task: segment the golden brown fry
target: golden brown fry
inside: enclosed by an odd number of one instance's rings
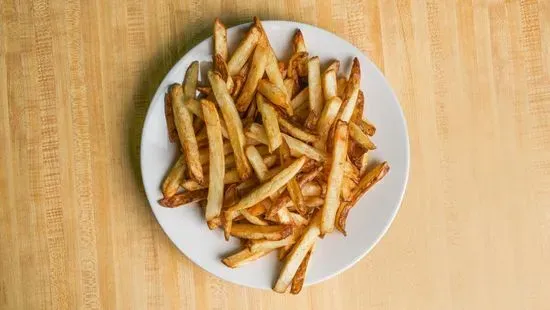
[[[198,147],[193,126],[193,119],[191,114],[184,104],[184,94],[181,86],[178,85],[171,88],[171,93],[174,111],[174,117],[181,145],[184,151],[186,162],[190,175],[201,184],[204,184],[204,177],[200,161]]]
[[[324,205],[322,210],[321,227],[321,233],[324,234],[332,232],[334,228],[335,218],[338,207],[340,204],[340,196],[344,174],[344,168],[346,160],[348,141],[348,127],[346,123],[342,121],[338,121],[335,126],[336,126],[334,138],[334,146],[331,161],[331,167],[327,182],[328,184],[327,192]]]
[[[286,91],[284,88],[284,81],[283,84],[283,89],[274,84],[267,80],[263,79],[258,83],[258,92],[267,98],[271,102],[276,105],[284,109],[288,115],[293,115],[293,110],[287,97]]]
[[[269,144],[269,141],[267,135],[263,126],[257,123],[253,123],[246,129],[245,133],[246,137],[247,137],[254,140],[259,142],[260,143],[267,145]]]
[[[244,85],[236,102],[236,107],[239,112],[243,112],[247,110],[250,104],[253,99],[258,83],[264,74],[267,61],[267,48],[265,40],[260,40],[257,45],[254,52],[250,69],[248,76]]]
[[[277,117],[277,112],[272,106],[265,102],[264,97],[260,94],[256,94],[256,101],[258,110],[262,116],[263,125],[268,141],[269,151],[272,152],[276,150],[280,146],[282,142],[282,138]]]
[[[305,104],[309,102],[309,88],[307,87],[303,89],[291,100],[291,105],[294,110],[297,110]]]
[[[346,220],[350,210],[356,205],[358,201],[369,189],[383,178],[388,172],[390,168],[387,162],[384,162],[376,166],[364,175],[357,186],[354,190],[351,201],[342,203],[338,209],[336,217],[336,224],[338,229],[345,235],[347,234],[345,230]]]
[[[231,268],[236,268],[256,260],[270,253],[271,251],[252,252],[247,248],[245,248],[235,254],[234,254],[223,259],[222,262],[227,266]]]
[[[290,97],[288,98],[293,98],[295,94],[298,90],[299,86],[297,83],[297,80],[289,78],[288,78],[284,80],[284,83],[287,94]],[[292,103],[291,101],[291,105],[292,107]]]
[[[369,136],[364,133],[355,123],[351,122],[349,125],[349,133],[352,139],[362,147],[367,150],[372,150],[376,149],[376,145],[370,140]]]
[[[318,140],[317,136],[303,129],[298,126],[287,120],[283,117],[279,115],[278,119],[280,127],[282,128],[284,132],[304,142],[308,143],[312,143]]]
[[[268,168],[266,164],[265,165],[261,156],[255,146],[248,146],[246,149],[246,154],[254,171],[256,175],[260,181],[264,181],[266,178],[268,172]]]
[[[240,212],[246,220],[252,224],[256,225],[265,226],[269,225],[269,223],[250,213],[246,210],[241,210]]]
[[[300,29],[297,29],[293,37],[292,44],[293,48],[293,52],[296,53],[303,52],[307,52],[307,48],[306,47],[304,38],[302,33]]]
[[[321,113],[323,109],[324,103],[320,71],[320,63],[318,57],[312,57],[308,63],[308,77],[309,99],[309,104],[311,112],[318,117]],[[311,125],[317,125],[316,124]]]
[[[169,141],[173,143],[179,140],[178,135],[178,134],[174,119],[173,108],[170,92],[169,92],[165,94],[165,117],[167,125],[167,129],[169,138]]]
[[[254,26],[250,28],[250,29],[243,40],[240,43],[236,50],[235,50],[228,63],[228,71],[231,76],[238,74],[241,69],[245,64],[254,50],[255,46],[262,36],[260,30]]]
[[[290,78],[297,79],[302,76],[307,76],[308,52],[297,52],[292,55],[288,63],[289,63],[287,70],[287,76]]]
[[[171,168],[162,185],[162,190],[164,197],[168,197],[172,196],[177,193],[181,182],[185,176],[185,170],[186,168],[184,155],[180,155],[177,160]]]
[[[204,96],[209,96],[212,92],[212,90],[210,86],[197,86],[197,91]]]
[[[337,96],[341,98],[344,98],[345,96],[345,92],[347,84],[348,83],[346,78],[341,77],[337,79]]]
[[[227,37],[227,33],[225,25],[221,22],[219,18],[216,18],[214,22],[213,32],[214,50],[214,55],[219,54],[225,62],[228,60]]]
[[[231,211],[236,211],[248,208],[258,203],[268,197],[274,193],[282,187],[300,171],[306,160],[306,157],[301,157],[277,174],[271,179],[258,187],[242,199],[236,204],[228,209]]]
[[[221,133],[221,126],[217,110],[214,103],[203,99],[201,102],[204,118],[206,125],[208,137],[210,153],[209,160],[209,177],[208,200],[205,212],[205,217],[207,222],[220,215],[223,202],[225,165],[223,153],[223,141]]]
[[[163,206],[169,208],[173,208],[177,207],[194,202],[206,199],[208,194],[206,189],[195,191],[188,191],[176,194],[170,197],[163,198],[158,202]]]
[[[308,224],[309,223],[308,219],[301,215],[297,213],[291,212],[289,212],[292,224],[296,227],[297,226],[304,226]]]
[[[284,293],[290,284],[300,265],[313,244],[317,241],[320,234],[319,223],[319,216],[316,216],[309,225],[299,241],[294,246],[291,252],[288,254],[283,267],[275,284],[273,290],[280,293]]]
[[[317,131],[320,135],[319,139],[314,144],[318,149],[325,150],[326,146],[327,140],[331,126],[336,118],[339,110],[342,104],[341,98],[337,97],[333,97],[327,101],[322,112],[317,125]]]
[[[356,106],[359,90],[361,73],[360,70],[360,65],[358,59],[354,58],[352,65],[350,76],[346,89],[345,94],[345,98],[342,106],[339,112],[340,116],[339,119],[344,121],[348,123]]]
[[[303,286],[308,265],[311,255],[314,250],[315,246],[315,242],[311,247],[298,268],[294,277],[291,284],[291,294],[298,294],[301,290]]]
[[[375,125],[371,123],[367,120],[360,120],[356,122],[353,122],[362,129],[361,130],[365,133],[370,136],[372,136],[375,134],[376,130],[376,129]]]
[[[350,201],[352,198],[353,191],[356,186],[355,182],[349,178],[344,176],[342,183],[341,200],[344,201]]]
[[[362,119],[364,112],[364,100],[365,102],[364,93],[360,90],[359,89],[356,105],[351,117],[350,121],[356,123],[360,122]]]
[[[252,171],[244,152],[245,138],[241,120],[232,98],[231,98],[220,75],[214,72],[210,71],[208,75],[217,102],[220,107],[224,120],[226,124],[230,142],[236,159],[236,164],[239,175],[242,180],[249,178]]]
[[[322,76],[323,88],[323,95],[325,100],[328,100],[333,97],[337,96],[337,87],[336,72],[333,68],[329,70],[325,71]]]
[[[249,239],[281,240],[291,235],[292,231],[292,226],[288,225],[274,225],[264,226],[249,224],[232,224],[231,235],[235,237]]]
[[[306,156],[316,161],[321,162],[325,161],[326,157],[326,153],[311,146],[295,138],[285,134],[282,135],[288,145],[293,155],[297,154],[301,154]]]

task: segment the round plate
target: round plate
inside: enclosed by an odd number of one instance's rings
[[[347,222],[347,237],[336,231],[319,241],[308,268],[305,285],[315,284],[336,275],[353,265],[368,253],[386,232],[397,212],[401,203],[408,178],[409,162],[409,144],[405,120],[399,104],[392,90],[379,70],[361,51],[348,42],[327,31],[305,24],[283,21],[263,21],[264,28],[279,59],[288,59],[291,51],[291,39],[296,29],[302,30],[309,53],[320,57],[322,69],[330,60],[338,59],[342,62],[341,73],[348,75],[352,57],[358,57],[361,65],[361,88],[366,94],[365,116],[378,127],[372,140],[378,146],[369,159],[373,161],[388,161],[391,169],[385,178],[373,187],[350,213]],[[221,230],[209,231],[199,207],[185,206],[173,209],[164,208],[157,203],[162,196],[160,185],[178,153],[175,146],[169,142],[164,113],[164,96],[170,84],[182,82],[186,69],[192,61],[199,60],[201,65],[201,78],[204,79],[206,70],[211,67],[212,51],[212,38],[210,37],[196,46],[177,62],[161,83],[149,107],[142,134],[141,151],[141,166],[144,186],[148,200],[159,223],[177,248],[196,264],[218,277],[237,284],[255,288],[270,289],[278,275],[281,266],[274,253],[240,268],[232,269],[222,264],[220,259],[241,247],[239,241],[234,238],[229,242],[225,241]],[[235,48],[250,24],[244,24],[228,29],[228,42],[230,52]]]

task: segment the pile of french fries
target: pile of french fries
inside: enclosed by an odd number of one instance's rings
[[[165,96],[165,113],[170,142],[179,143],[182,152],[162,184],[163,197],[159,202],[166,207],[172,208],[198,201],[204,211],[206,222],[210,229],[222,228],[227,241],[232,236],[241,239],[243,247],[240,251],[221,260],[229,267],[235,268],[258,259],[276,250],[283,265],[279,276],[273,288],[276,292],[285,293],[290,285],[292,294],[299,293],[304,282],[307,266],[317,240],[336,228],[345,235],[346,219],[350,211],[367,191],[387,174],[389,166],[386,162],[369,164],[369,152],[376,148],[370,137],[375,134],[375,126],[363,118],[365,96],[360,89],[360,63],[354,58],[348,78],[339,74],[340,63],[337,59],[322,71],[319,58],[309,54],[301,31],[297,30],[292,40],[293,54],[287,62],[277,59],[259,19],[254,18],[254,22],[232,55],[228,53],[226,28],[219,19],[215,19],[213,41],[214,45],[213,68],[208,74],[208,83],[199,84],[199,64],[195,61],[188,68],[182,84],[173,84]]]

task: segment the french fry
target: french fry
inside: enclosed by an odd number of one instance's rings
[[[314,57],[309,60],[308,65],[308,79],[309,97],[310,113],[311,119],[316,119],[310,124],[309,128],[316,128],[317,123],[317,119],[320,115],[323,109],[324,102],[320,71],[320,62],[318,57]]]
[[[214,55],[219,54],[225,62],[228,60],[227,37],[227,33],[225,25],[221,22],[219,18],[216,18],[214,22],[213,32],[214,50]]]
[[[341,200],[344,201],[350,201],[352,198],[353,190],[356,186],[355,182],[349,178],[344,176],[343,180],[342,181]]]
[[[297,271],[292,281],[291,285],[291,289],[290,293],[295,295],[299,293],[302,289],[309,261],[311,257],[312,252],[313,252],[315,247],[315,243],[314,243],[309,250],[303,260],[299,266]]]
[[[240,43],[236,50],[235,50],[228,63],[228,71],[231,76],[238,74],[241,69],[245,64],[249,58],[253,51],[257,43],[261,37],[261,32],[257,27],[253,26],[247,33],[245,37]]]
[[[320,196],[322,194],[322,190],[320,185],[316,182],[310,182],[305,184],[301,187],[302,193],[305,198],[313,196],[314,197]]]
[[[361,159],[360,168],[360,176],[363,177],[367,171],[367,168],[369,156],[368,152],[366,152],[362,155]]]
[[[362,147],[367,150],[372,150],[376,149],[376,145],[370,140],[369,136],[364,133],[359,126],[358,127],[355,123],[351,122],[349,125],[349,133],[352,139]]]
[[[295,160],[295,161],[268,181],[258,187],[242,199],[237,203],[228,209],[228,211],[236,211],[248,208],[258,203],[268,197],[274,193],[280,188],[282,187],[300,171],[306,160],[305,156]]]
[[[323,95],[325,100],[328,100],[333,97],[337,96],[337,87],[336,72],[333,68],[329,70],[325,71],[322,76],[323,88]]]
[[[307,76],[308,52],[297,52],[292,55],[289,61],[287,72],[287,76],[294,79],[297,79],[302,76]]]
[[[326,157],[326,153],[311,146],[297,139],[286,134],[283,134],[283,137],[288,145],[290,149],[293,154],[301,154],[319,162],[325,161]]]
[[[244,249],[234,254],[223,259],[222,262],[227,266],[231,268],[236,268],[256,260],[270,253],[272,251],[251,252],[248,248],[244,248]]]
[[[339,112],[340,116],[339,119],[348,122],[351,117],[356,105],[359,91],[361,73],[360,70],[360,65],[358,59],[354,58],[352,65],[350,76],[346,89],[345,94],[345,98],[341,108]]]
[[[181,182],[185,176],[185,172],[186,168],[184,155],[180,155],[170,170],[164,181],[162,185],[162,190],[164,197],[169,197],[174,195],[178,190]]]
[[[302,129],[298,126],[287,120],[283,117],[279,115],[278,118],[280,127],[282,128],[284,132],[298,139],[304,141],[302,142],[312,143],[318,140],[317,136],[307,131]]]
[[[322,209],[322,213],[320,229],[322,234],[330,233],[334,230],[335,218],[337,210],[340,204],[340,196],[344,174],[344,169],[346,158],[348,139],[348,127],[346,123],[342,121],[338,121],[335,126],[336,126],[334,137],[334,146],[332,155],[330,172],[328,178],[328,187],[324,205]]]
[[[222,78],[226,83],[226,87],[227,87],[229,93],[232,93],[234,86],[234,82],[231,76],[228,71],[228,66],[226,62],[221,55],[217,54],[215,55],[214,56],[214,66],[215,70],[219,73]]]
[[[256,100],[257,106],[259,111],[262,116],[263,124],[268,141],[269,152],[273,152],[280,146],[282,142],[282,138],[277,117],[277,112],[272,106],[265,102],[264,97],[260,94],[256,94]]]
[[[319,139],[314,144],[318,149],[325,150],[329,131],[337,116],[339,110],[342,104],[342,100],[338,97],[333,97],[327,101],[322,112],[317,125],[317,131],[320,135]]]
[[[246,220],[252,224],[256,225],[265,226],[269,225],[269,223],[252,214],[246,210],[241,210],[240,212]]]
[[[301,188],[295,177],[294,177],[287,183],[286,188],[292,201],[293,201],[296,208],[301,214],[305,214],[304,198],[301,191]],[[279,147],[280,159],[281,163],[286,165],[292,161],[290,157],[290,150],[286,142],[282,142],[280,149]]]
[[[295,227],[298,226],[304,226],[308,224],[309,223],[308,219],[298,213],[290,212],[289,213],[291,220],[291,221]]]
[[[275,284],[273,290],[279,293],[284,293],[292,281],[301,263],[313,244],[318,240],[320,233],[318,216],[316,216],[309,225],[299,241],[294,246],[290,253],[288,254],[283,267]]]
[[[298,91],[299,87],[299,86],[296,79],[288,78],[284,80],[284,83],[287,94],[290,97],[288,98],[293,98],[296,92]],[[291,105],[292,107],[292,103],[291,101]]]
[[[307,87],[303,89],[291,100],[291,105],[294,110],[298,110],[300,107],[309,102],[309,88]]]
[[[370,136],[372,136],[375,134],[376,130],[376,126],[367,120],[360,120],[357,122],[355,122],[356,125],[360,127],[363,132]]]
[[[253,169],[256,174],[256,175],[260,181],[264,181],[266,179],[268,171],[268,167],[264,163],[262,158],[255,146],[248,146],[246,149],[246,154]]]
[[[165,117],[167,125],[167,129],[169,138],[169,141],[173,143],[177,141],[179,139],[177,130],[174,119],[173,111],[173,107],[170,93],[169,92],[165,94]]]
[[[338,230],[339,230],[345,235],[347,234],[345,228],[346,224],[346,220],[350,210],[355,206],[360,198],[371,188],[385,176],[388,172],[390,168],[387,162],[384,162],[376,166],[364,175],[357,186],[354,190],[351,201],[342,203],[339,208],[336,216],[337,222],[336,222]]]
[[[285,246],[294,244],[296,241],[296,234],[292,233],[292,234],[285,238],[280,240],[252,240],[252,241],[249,247],[250,251],[254,252],[258,252],[263,251],[272,250]]]
[[[205,211],[205,217],[207,222],[220,215],[223,202],[224,186],[224,179],[225,167],[224,156],[220,156],[223,152],[223,141],[221,133],[221,126],[217,110],[213,102],[203,99],[201,102],[204,118],[206,125],[208,137],[210,153],[209,162],[209,176],[208,199]]]
[[[285,80],[286,76],[286,66],[284,62],[280,61],[278,61],[278,65],[279,71],[281,75],[283,80]]]
[[[204,184],[204,177],[201,164],[200,163],[198,147],[193,126],[193,119],[191,114],[184,104],[184,94],[181,86],[177,85],[172,87],[170,90],[174,109],[174,117],[181,145],[184,151],[186,162],[190,175],[201,184]],[[189,72],[193,66],[192,64],[188,71]]]
[[[344,98],[347,84],[347,79],[342,77],[341,77],[337,79],[337,96],[341,98]]]
[[[247,179],[251,173],[251,168],[244,152],[245,137],[244,134],[241,120],[233,101],[227,90],[220,75],[214,72],[210,71],[208,75],[212,88],[226,124],[230,142],[233,149],[233,153],[235,154],[237,170],[239,171],[239,175],[242,180]]]
[[[246,115],[243,120],[243,128],[245,128],[247,127],[255,121],[258,111],[256,102],[253,100],[249,106],[247,112],[246,110]]]
[[[197,91],[202,95],[206,97],[212,94],[212,90],[210,86],[197,86]]]
[[[276,85],[267,80],[263,79],[258,82],[258,92],[268,99],[269,101],[285,110],[288,115],[293,116],[293,110],[287,97],[286,91],[284,89],[284,84],[282,89]]]
[[[267,61],[267,48],[265,40],[260,40],[257,45],[254,52],[250,69],[248,76],[244,85],[236,102],[236,107],[239,112],[245,112],[248,108],[255,94],[258,83],[264,74]]]
[[[305,52],[307,52],[307,48],[306,47],[304,38],[302,33],[300,29],[297,29],[293,37],[292,44],[294,53]]]
[[[253,123],[246,129],[245,133],[246,137],[247,137],[254,140],[259,142],[260,143],[267,145],[269,144],[269,141],[267,135],[263,126],[257,123]]]
[[[351,117],[350,121],[356,123],[360,122],[362,120],[364,112],[364,104],[365,102],[364,93],[360,90],[359,89],[356,105]]]
[[[206,199],[208,194],[206,189],[195,191],[188,191],[176,194],[172,196],[161,199],[159,202],[162,206],[169,208],[173,208],[177,207],[194,202]]]
[[[264,226],[249,224],[232,224],[231,235],[240,238],[251,239],[281,240],[289,236],[292,232],[292,226],[288,225],[274,225]]]

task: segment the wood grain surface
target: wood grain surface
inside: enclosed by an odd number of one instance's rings
[[[550,1],[447,1],[235,0],[150,1],[0,0],[0,309],[543,309],[550,309]],[[400,99],[408,124],[411,146],[411,175],[403,206],[387,235],[365,259],[343,274],[294,296],[240,287],[218,279],[200,269],[177,251],[157,224],[144,195],[139,168],[139,143],[145,112],[157,86],[174,63],[194,44],[210,35],[213,18],[219,15],[229,26],[249,21],[254,14],[264,19],[293,20],[312,24],[333,32],[355,44],[382,69]]]

